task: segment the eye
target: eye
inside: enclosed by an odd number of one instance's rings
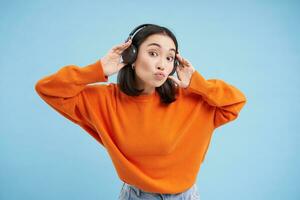
[[[156,54],[157,56],[157,53],[153,51],[151,51],[150,50],[149,55],[153,56],[153,54]]]
[[[173,61],[174,59],[174,57],[168,57],[169,62],[170,61]]]

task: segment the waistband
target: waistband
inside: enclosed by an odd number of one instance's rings
[[[123,181],[123,187],[129,188],[133,189],[136,193],[137,195],[141,195],[141,193],[145,193],[156,194],[162,194],[164,193],[159,193],[147,192],[142,190],[135,186],[130,184]],[[175,195],[182,194],[188,192],[194,188],[195,186],[196,188],[196,183],[188,189],[182,192],[173,194],[165,194],[168,195]]]

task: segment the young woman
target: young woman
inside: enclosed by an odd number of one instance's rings
[[[134,29],[125,43],[114,46],[105,56],[93,63],[83,67],[72,65],[64,66],[55,73],[43,78],[36,83],[35,88],[40,97],[55,110],[73,122],[79,125],[98,141],[107,151],[111,158],[117,173],[123,184],[119,199],[165,199],[199,199],[199,194],[196,184],[196,178],[206,154],[214,129],[237,118],[240,111],[246,102],[246,98],[242,92],[235,87],[219,79],[211,79],[207,80],[194,68],[192,64],[178,53],[178,45],[175,35],[167,28],[152,24],[143,24]],[[118,83],[104,84],[110,76],[118,72]],[[90,84],[102,81],[102,84]],[[177,77],[172,76],[176,71]]]

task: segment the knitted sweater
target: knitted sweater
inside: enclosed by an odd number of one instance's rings
[[[121,180],[148,192],[173,194],[186,191],[196,182],[198,172],[207,152],[214,129],[237,118],[240,111],[246,102],[246,98],[242,92],[235,87],[221,80],[215,79],[206,80],[197,70],[193,73],[188,88],[180,88],[176,94],[177,100],[168,105],[163,105],[160,101],[160,97],[157,91],[152,94],[145,94],[138,96],[131,96],[127,95],[119,89],[118,84],[112,83],[104,84],[109,81],[102,68],[101,58],[95,62],[83,67],[72,65],[64,66],[55,73],[44,77],[36,83],[35,89],[41,98],[50,106],[63,116],[81,127],[102,145],[106,149]],[[103,82],[100,84],[91,84],[97,82]]]

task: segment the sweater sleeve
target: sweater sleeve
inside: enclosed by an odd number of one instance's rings
[[[238,89],[232,85],[229,84],[222,80],[215,79],[211,79],[207,80],[196,70],[192,75],[190,84],[187,88],[188,91],[201,95],[204,100],[211,106],[215,107],[214,122],[214,127],[216,128],[237,118],[239,113],[245,104],[246,102],[246,98],[244,94]]]
[[[99,82],[108,82],[108,77],[104,74],[101,62],[99,59],[97,62],[81,67],[74,65],[69,65],[65,66],[60,69],[55,73],[45,77],[37,81],[35,85],[35,89],[38,94],[44,101],[58,112],[73,122],[79,125],[83,128],[95,138],[98,142],[103,143],[100,137],[94,127],[91,121],[91,112],[93,112],[89,108],[92,102],[96,97],[100,96],[100,101],[105,101],[105,96],[97,94],[96,87],[93,85],[87,85],[89,84]],[[102,85],[103,89],[106,85]]]

